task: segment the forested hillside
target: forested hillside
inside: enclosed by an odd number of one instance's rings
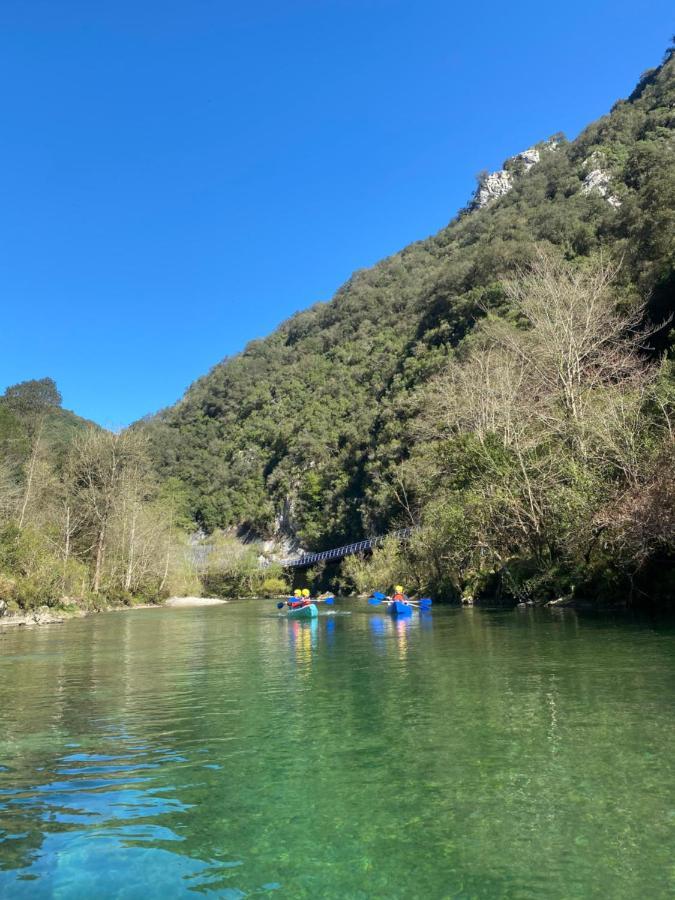
[[[538,583],[547,591],[573,591],[579,582],[623,589],[656,560],[672,558],[672,521],[648,524],[644,498],[672,477],[672,370],[667,359],[674,293],[675,155],[675,61],[671,48],[661,66],[644,74],[632,94],[571,142],[557,136],[506,162],[503,174],[482,178],[476,198],[437,235],[408,247],[369,270],[355,273],[331,300],[300,313],[195,383],[178,404],[144,423],[159,475],[176,478],[186,487],[193,519],[208,531],[237,524],[264,536],[292,533],[305,547],[322,548],[411,520],[424,526],[424,552],[415,564],[413,546],[402,564],[405,572],[454,594],[480,591],[496,568],[523,591]],[[503,420],[480,428],[472,411],[485,373],[512,384],[511,396],[498,399],[502,413],[509,401],[520,426],[505,430]],[[581,351],[571,393],[549,376],[559,362],[547,310],[553,304],[555,325]],[[603,409],[611,411],[602,428],[589,420]],[[659,497],[665,518],[673,495]],[[520,414],[528,407],[537,413],[526,423]],[[586,307],[595,309],[591,324],[583,318]],[[589,328],[599,340],[584,345]],[[517,386],[513,366],[522,363]]]

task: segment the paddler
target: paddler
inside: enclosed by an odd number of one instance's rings
[[[404,588],[400,585],[396,585],[394,589],[394,594],[389,598],[393,601],[402,602],[407,604],[408,600],[404,592]]]
[[[294,609],[302,607],[304,605],[302,596],[302,592],[299,588],[293,591],[293,597],[287,601],[289,608]]]

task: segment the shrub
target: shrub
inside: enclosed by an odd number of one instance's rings
[[[16,590],[16,580],[0,572],[0,601],[11,602],[14,598]]]
[[[281,577],[271,576],[264,579],[260,587],[259,593],[263,596],[268,597],[274,597],[283,595],[288,593],[289,589],[288,581]]]
[[[382,546],[375,549],[369,557],[359,556],[348,557],[342,562],[341,573],[345,588],[361,594],[370,593],[375,590],[388,589],[400,581],[409,591],[410,570],[403,553],[399,540],[395,538],[388,538],[383,542]]]

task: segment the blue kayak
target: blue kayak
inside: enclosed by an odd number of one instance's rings
[[[413,606],[405,602],[396,600],[392,600],[388,604],[387,610],[392,616],[399,617],[411,616],[413,611]]]

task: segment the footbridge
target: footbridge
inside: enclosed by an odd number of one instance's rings
[[[401,540],[407,540],[418,528],[414,526],[397,530],[386,535],[373,537],[332,549],[319,552],[303,553],[295,557],[291,557],[278,561],[285,568],[299,568],[308,567],[320,562],[338,560],[347,556],[369,551],[380,545],[387,539],[392,537]]]

